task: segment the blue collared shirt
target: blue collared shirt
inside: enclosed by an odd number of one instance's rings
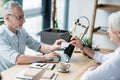
[[[34,39],[29,35],[28,34],[23,27],[21,30],[17,31],[17,34],[12,33],[5,25],[1,25],[3,26],[0,26],[0,71],[2,71],[10,67],[15,65],[16,59],[20,54],[24,54],[26,46],[33,50],[38,51],[38,50],[41,45],[41,43]]]

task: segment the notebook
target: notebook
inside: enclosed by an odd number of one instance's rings
[[[54,77],[55,73],[53,71],[47,70],[46,70],[42,76],[41,78],[46,80],[50,80]]]
[[[39,74],[43,73],[44,69],[40,69],[30,68],[26,68],[28,69],[24,69],[19,72],[16,77],[17,78],[28,80],[33,80],[33,78]]]

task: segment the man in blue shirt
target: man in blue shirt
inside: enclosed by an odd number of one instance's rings
[[[0,71],[2,71],[6,69],[15,65],[16,64],[25,64],[34,62],[39,61],[43,61],[50,60],[54,58],[58,57],[58,55],[53,53],[50,52],[52,52],[60,48],[60,46],[61,42],[65,41],[61,39],[60,40],[56,40],[56,42],[52,45],[43,44],[39,42],[34,39],[29,35],[28,34],[23,27],[22,28],[24,22],[25,22],[24,16],[24,12],[23,12],[22,8],[18,2],[14,1],[8,1],[3,7],[3,13],[4,21],[5,23],[1,26],[0,27]],[[26,45],[27,46],[31,49],[35,50],[36,51],[45,53],[45,55],[40,56],[36,56],[24,55],[25,49]],[[51,54],[48,54],[46,53],[50,53]]]

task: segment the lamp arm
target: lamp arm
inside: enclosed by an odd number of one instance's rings
[[[87,32],[90,25],[90,22],[88,18],[84,16],[82,16],[80,17],[76,20],[74,24],[75,24],[72,28],[70,32],[71,35],[73,35],[73,34],[76,30],[76,26],[80,26],[86,29],[84,31],[79,37],[79,39],[82,40],[84,36]],[[87,21],[88,25],[86,26],[81,24],[80,21],[81,18],[85,18]]]

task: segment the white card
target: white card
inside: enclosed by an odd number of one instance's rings
[[[62,42],[61,44],[61,48],[65,48],[69,46],[69,43],[67,42]]]

